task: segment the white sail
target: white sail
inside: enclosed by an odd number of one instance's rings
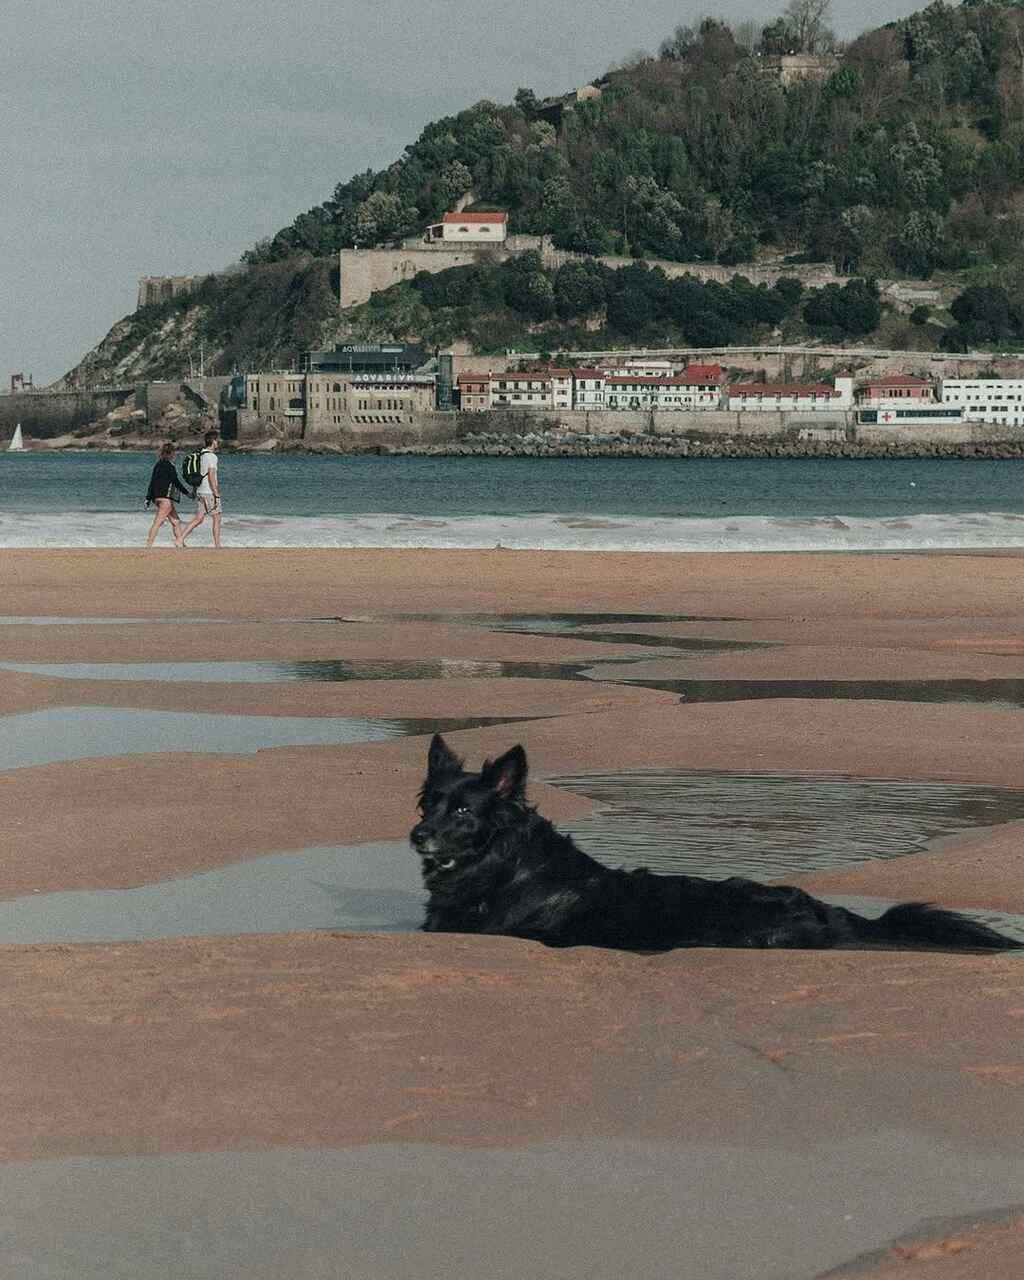
[[[20,423],[17,424],[13,435],[9,443],[7,451],[23,451],[25,447],[23,440],[22,428]]]

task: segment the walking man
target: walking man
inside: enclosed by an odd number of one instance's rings
[[[222,511],[218,477],[218,464],[219,434],[214,431],[208,431],[204,438],[204,448],[201,455],[201,481],[196,490],[196,514],[184,529],[181,536],[182,546],[191,532],[203,522],[208,513],[212,519],[213,543],[216,548],[221,548],[221,540],[220,536]]]

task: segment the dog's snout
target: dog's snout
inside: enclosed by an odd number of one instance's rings
[[[410,833],[410,842],[417,851],[421,853],[432,851],[432,845],[434,834],[433,827],[427,821],[421,821],[415,825]]]

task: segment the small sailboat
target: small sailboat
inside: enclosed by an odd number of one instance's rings
[[[25,451],[25,447],[21,424],[17,423],[14,433],[7,447],[7,452],[16,451]]]

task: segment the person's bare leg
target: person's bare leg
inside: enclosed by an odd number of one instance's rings
[[[205,504],[200,504],[195,515],[192,519],[185,527],[181,535],[180,542],[181,547],[185,545],[185,541],[191,532],[202,523],[205,518]]]
[[[145,544],[147,549],[152,547],[158,531],[162,524],[168,517],[171,504],[165,499],[156,499],[156,512]]]
[[[221,544],[220,529],[221,531],[221,512],[217,508],[212,514],[212,521],[213,543],[215,547],[220,548]]]
[[[170,523],[171,523],[175,547],[180,550],[183,547],[182,534],[182,524],[173,502],[168,517]]]

